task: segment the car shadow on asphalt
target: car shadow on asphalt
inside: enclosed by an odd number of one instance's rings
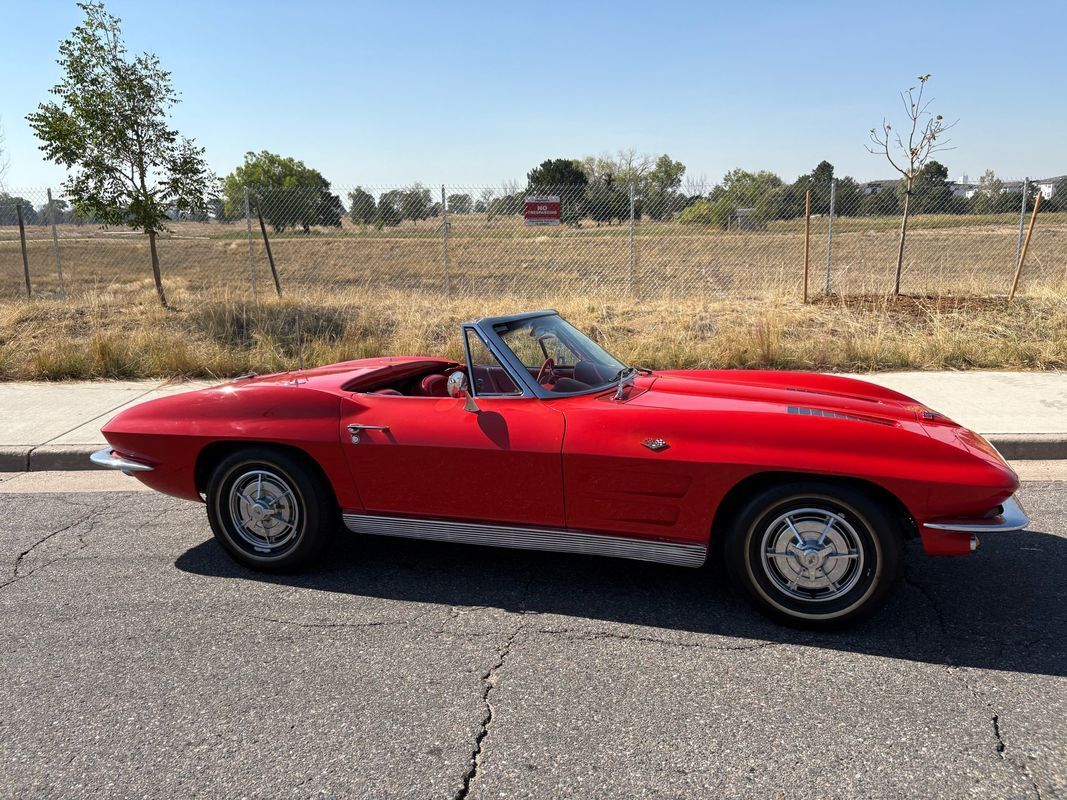
[[[869,621],[842,631],[817,633],[784,627],[758,615],[727,586],[726,578],[716,566],[692,569],[613,559],[341,534],[319,566],[299,575],[273,575],[249,571],[231,561],[213,539],[184,552],[175,563],[183,571],[226,580],[250,580],[336,593],[459,607],[486,607],[643,627],[639,636],[664,636],[675,631],[832,649],[935,664],[1067,676],[1067,539],[1031,530],[989,536],[978,553],[964,558],[929,558],[915,541],[907,546],[907,576],[887,605]]]

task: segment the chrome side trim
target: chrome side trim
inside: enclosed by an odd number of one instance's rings
[[[700,567],[706,559],[707,548],[704,544],[667,542],[604,534],[598,534],[559,529],[530,528],[462,522],[344,513],[343,518],[348,529],[357,533],[522,549],[597,555],[693,567]]]
[[[1000,515],[986,519],[964,519],[928,522],[924,523],[924,527],[934,529],[967,533],[1000,532],[1008,532],[1020,530],[1028,526],[1030,521],[1018,500],[1013,496],[1004,501]]]
[[[126,474],[130,474],[134,472],[144,472],[151,471],[155,468],[146,464],[134,461],[117,455],[110,448],[106,448],[95,452],[90,455],[90,460],[94,465],[106,468],[120,470]]]

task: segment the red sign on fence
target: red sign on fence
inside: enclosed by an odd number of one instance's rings
[[[560,225],[560,197],[555,195],[532,195],[525,197],[524,208],[524,224],[529,226]]]

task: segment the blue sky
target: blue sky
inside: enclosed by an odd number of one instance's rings
[[[630,147],[683,160],[691,176],[705,175],[714,183],[730,168],[771,169],[790,181],[825,158],[860,180],[890,176],[888,165],[865,152],[866,132],[884,116],[901,119],[896,93],[921,73],[930,73],[934,110],[959,121],[951,136],[956,149],[940,156],[953,177],[993,168],[1002,178],[1067,174],[1067,61],[1060,50],[1067,19],[1067,3],[843,3],[749,2],[711,3],[579,3],[556,0],[475,3],[194,0],[110,0],[107,8],[121,18],[129,49],[156,51],[183,97],[173,117],[179,129],[206,147],[210,164],[222,176],[240,162],[244,151],[266,149],[305,160],[338,186],[411,183],[481,185],[522,178],[530,167],[547,157],[580,157]],[[0,0],[0,115],[11,160],[6,182],[12,188],[59,184],[63,171],[43,161],[25,118],[58,79],[57,46],[81,18],[72,1]]]

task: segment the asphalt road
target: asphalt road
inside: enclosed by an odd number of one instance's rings
[[[201,507],[148,493],[0,493],[0,793],[6,797],[315,797],[385,798],[860,797],[1067,797],[1067,483],[1027,483],[1022,497],[1034,520],[1032,531],[991,537],[972,558],[934,560],[910,547],[908,580],[884,612],[861,628],[828,636],[796,632],[764,621],[717,583],[715,573],[636,563],[350,536],[340,540],[327,567],[301,577],[269,578],[240,569],[214,545]]]

